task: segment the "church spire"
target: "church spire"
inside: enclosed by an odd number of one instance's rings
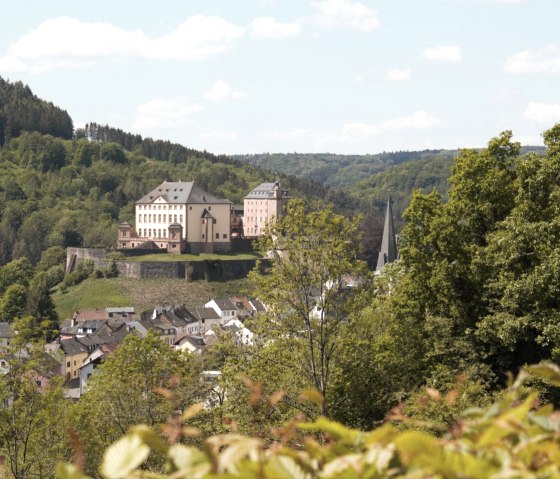
[[[388,198],[383,233],[382,242],[377,264],[376,271],[379,274],[385,265],[394,261],[397,259],[397,251],[396,238],[394,228],[390,195]]]

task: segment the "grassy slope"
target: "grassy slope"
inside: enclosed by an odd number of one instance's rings
[[[239,280],[221,283],[217,282],[213,283],[204,281],[188,282],[182,279],[147,279],[113,278],[109,279],[89,279],[78,285],[72,287],[65,293],[57,291],[52,295],[58,313],[61,320],[69,318],[75,310],[103,308],[110,306],[134,306],[137,312],[150,309],[157,305],[166,304],[184,304],[192,306],[201,306],[212,297],[220,297],[247,293],[249,288],[247,280]]]

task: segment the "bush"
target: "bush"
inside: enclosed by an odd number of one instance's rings
[[[360,478],[464,477],[475,478],[498,477],[560,477],[560,422],[551,405],[541,406],[536,393],[523,387],[523,381],[530,373],[543,377],[556,386],[560,386],[560,367],[549,364],[526,368],[498,402],[487,408],[464,410],[461,424],[450,431],[443,440],[429,433],[416,430],[401,431],[389,423],[370,432],[362,432],[322,417],[313,422],[290,423],[282,430],[276,431],[278,444],[267,444],[261,438],[232,434],[209,437],[200,449],[173,441],[169,445],[149,426],[136,426],[106,450],[100,472],[104,478],[144,477],[185,479],[190,478],[315,478]],[[166,473],[148,473],[143,466],[152,451],[167,456]],[[86,479],[75,465],[58,465],[57,474],[59,479]],[[174,437],[191,437],[201,433],[191,426],[185,426]],[[204,406],[196,404],[183,413],[183,421],[187,422]]]
[[[83,281],[92,275],[94,268],[94,264],[92,259],[88,259],[84,261],[79,263],[78,263],[74,271],[70,273],[65,276],[64,280],[67,286],[71,286],[76,285]]]

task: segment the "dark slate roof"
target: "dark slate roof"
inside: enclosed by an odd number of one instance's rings
[[[249,194],[245,196],[245,199],[264,199],[273,198],[275,190],[281,189],[281,185],[278,181],[274,183],[262,183],[252,190]],[[289,193],[285,190],[281,190],[281,195],[284,200],[290,198]]]
[[[198,320],[213,319],[220,319],[220,317],[216,311],[212,308],[200,307],[193,308],[187,308],[190,314]]]
[[[10,338],[9,325],[9,323],[5,322],[0,322],[0,338]]]
[[[134,307],[130,306],[128,307],[106,307],[105,310],[108,314],[112,314],[114,313],[121,314],[125,313],[128,314],[132,314],[136,313]]]
[[[202,189],[193,182],[169,182],[165,181],[138,201],[135,204],[152,204],[158,197],[162,197],[168,204],[232,204],[228,199],[219,199]]]
[[[187,341],[196,347],[200,347],[201,348],[205,346],[204,339],[200,336],[198,336],[188,335],[175,342],[176,346],[178,344],[184,343],[182,342]]]
[[[61,347],[67,355],[74,355],[82,353],[88,353],[88,348],[83,344],[75,338],[70,338],[72,339],[63,340],[59,343]]]
[[[266,311],[266,309],[260,300],[256,299],[251,299],[250,301],[253,306],[257,312],[262,312]]]

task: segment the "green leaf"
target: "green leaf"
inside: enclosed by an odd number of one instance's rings
[[[191,470],[193,467],[198,466],[205,465],[208,472],[210,470],[211,466],[206,455],[195,448],[179,444],[172,446],[169,451],[169,456],[175,466],[179,470]],[[204,469],[203,467],[198,469]]]
[[[125,477],[141,465],[147,458],[150,452],[150,448],[143,441],[141,437],[135,434],[130,434],[123,437],[106,450],[100,470],[102,476],[108,479],[119,479]]]
[[[560,368],[556,365],[552,363],[545,363],[541,364],[530,366],[525,367],[525,370],[532,374],[542,378],[550,384],[556,386],[560,386]]]
[[[290,457],[282,455],[277,455],[271,457],[264,467],[265,473],[265,477],[273,479],[309,479],[312,477],[308,474]]]
[[[418,431],[410,431],[402,434],[396,438],[394,442],[397,449],[404,461],[408,463],[415,459],[416,457],[421,455],[436,456],[440,454],[441,449],[437,439],[431,435]]]
[[[57,479],[90,479],[88,475],[87,477],[78,467],[73,464],[59,463],[56,467],[56,471],[55,471]]]
[[[331,421],[324,417],[320,417],[314,423],[299,423],[298,427],[303,430],[310,431],[322,431],[329,434],[333,439],[340,439],[348,441],[354,441],[360,434],[360,432],[352,429],[350,429],[337,422]]]
[[[136,435],[141,439],[143,443],[149,446],[150,448],[159,452],[166,453],[167,451],[167,446],[163,440],[156,434],[154,430],[149,427],[145,425],[139,425],[131,428],[130,431],[131,434]]]
[[[312,402],[318,405],[322,405],[323,401],[323,397],[320,392],[316,389],[312,388],[308,389],[306,389],[301,392],[299,398],[301,402],[307,401]]]

